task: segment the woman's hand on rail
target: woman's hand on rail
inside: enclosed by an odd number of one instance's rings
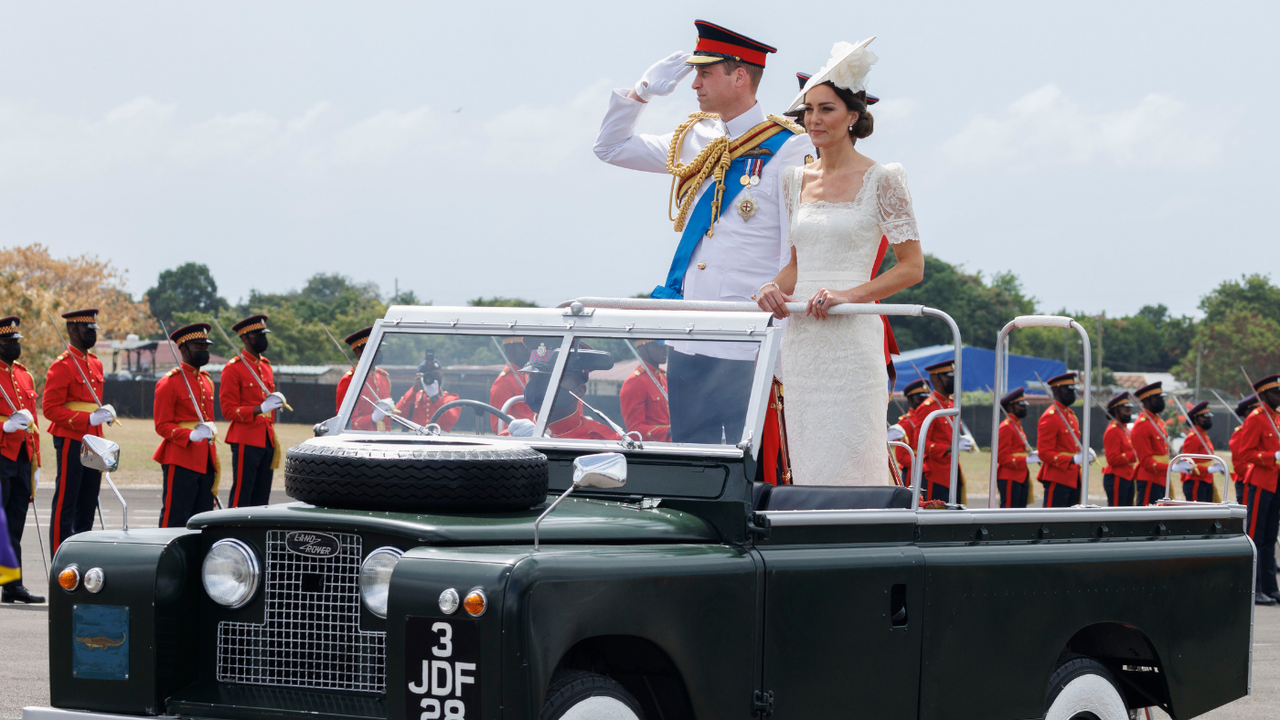
[[[770,283],[761,288],[757,296],[757,304],[762,310],[772,313],[775,318],[784,319],[789,316],[789,311],[786,306],[786,302],[792,302],[793,298],[783,293],[776,284]]]

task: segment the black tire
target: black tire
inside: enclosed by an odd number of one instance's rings
[[[345,509],[412,511],[432,510],[501,512],[523,510],[544,502],[547,493],[548,473],[546,456],[518,443],[483,441],[462,443],[446,442],[365,442],[328,438],[313,438],[288,450],[285,465],[286,493],[292,498],[318,506]]]
[[[1058,667],[1051,676],[1046,701],[1045,720],[1128,720],[1129,713],[1116,682],[1106,667],[1094,659],[1080,655],[1065,655],[1061,659]]]
[[[620,683],[606,676],[583,671],[562,671],[554,676],[548,689],[539,720],[586,720],[593,717],[626,718],[628,710],[637,720],[644,720],[644,713],[636,699]]]

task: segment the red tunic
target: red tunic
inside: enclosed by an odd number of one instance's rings
[[[952,438],[952,423],[950,417],[941,417],[934,420],[929,429],[922,461],[923,469],[923,477],[926,482],[950,488],[950,473]],[[912,444],[918,447],[918,433],[927,415],[937,409],[949,409],[953,407],[952,400],[934,393],[912,411],[912,421],[916,427]],[[960,472],[960,480],[963,485],[963,474]]]
[[[580,402],[575,411],[564,418],[548,423],[546,433],[548,437],[557,438],[611,440],[619,439],[617,433],[607,426],[601,423],[585,417]]]
[[[79,441],[87,434],[102,437],[102,425],[94,427],[88,423],[92,410],[67,408],[66,404],[77,403],[96,406],[95,396],[101,399],[103,388],[103,365],[91,351],[87,356],[78,350],[69,349],[59,355],[47,371],[42,404],[42,412],[49,422],[49,433],[53,436],[69,438]],[[92,393],[86,385],[77,367],[85,371],[92,384]]]
[[[397,409],[402,416],[420,425],[426,425],[432,422],[431,418],[439,407],[459,399],[459,395],[441,391],[434,402],[415,379],[415,386],[410,387],[396,404]],[[462,408],[458,406],[447,411],[434,421],[440,428],[442,432],[450,432],[460,417]]]
[[[1195,429],[1183,442],[1181,453],[1215,455],[1215,450],[1211,440],[1203,434],[1203,430]],[[1211,462],[1206,460],[1195,461],[1196,466],[1190,473],[1182,473],[1182,480],[1211,481],[1211,474],[1207,469]]]
[[[905,432],[904,437],[899,440],[910,446],[914,452],[918,438],[918,428],[911,412],[899,416],[897,423]],[[894,447],[895,458],[899,466],[910,468],[911,464],[911,453],[900,447]]]
[[[665,442],[669,440],[670,422],[668,402],[662,393],[668,388],[665,374],[660,368],[649,365],[650,370],[661,385],[661,389],[644,369],[639,366],[624,382],[620,391],[621,410],[626,430],[640,433],[643,440]]]
[[[1272,424],[1280,415],[1260,403],[1246,418],[1238,443],[1240,459],[1251,465],[1246,481],[1250,484],[1272,493],[1276,492],[1278,472],[1275,453],[1280,450],[1280,438],[1277,438]]]
[[[40,460],[40,442],[38,430],[37,396],[32,376],[21,363],[15,362],[11,367],[0,360],[0,384],[9,399],[17,406],[16,410],[4,400],[0,398],[0,416],[7,418],[18,410],[25,409],[31,412],[33,417],[29,426],[30,431],[7,433],[0,433],[0,455],[12,461],[17,460],[22,444],[27,443],[28,457],[38,467]]]
[[[1112,420],[1104,432],[1104,456],[1107,464],[1103,470],[1103,474],[1113,474],[1117,477],[1126,480],[1133,480],[1137,465],[1133,443],[1128,428],[1117,420]]]
[[[502,370],[491,386],[489,397],[489,405],[501,411],[503,406],[510,398],[524,395],[523,383],[527,382],[527,375],[514,372],[508,363]],[[512,418],[533,420],[536,414],[521,400],[513,405],[506,411]],[[490,415],[490,422],[493,432],[497,433],[499,420],[496,416]]]
[[[388,430],[386,419],[377,424],[372,421],[373,406],[363,398],[375,403],[380,399],[390,398],[391,388],[389,375],[380,368],[374,368],[372,376],[366,378],[363,391],[352,412],[350,427],[357,430]],[[336,413],[340,411],[354,374],[354,368],[347,371],[339,381],[336,392]]]
[[[1229,446],[1232,456],[1232,479],[1238,483],[1244,483],[1248,475],[1248,472],[1252,464],[1246,461],[1240,453],[1239,446],[1239,439],[1244,425],[1235,427],[1229,439]]]
[[[1166,483],[1166,476],[1169,460],[1168,438],[1164,431],[1163,422],[1144,409],[1136,420],[1131,433],[1131,440],[1136,456],[1138,465],[1134,479],[1164,487]]]
[[[1010,480],[1018,482],[1025,482],[1029,476],[1027,462],[1028,454],[1027,450],[1028,442],[1022,429],[1020,420],[1015,422],[1015,418],[1007,417],[998,427],[998,453],[997,460],[998,466],[997,479],[1002,480]]]
[[[198,473],[204,473],[217,464],[214,440],[191,442],[189,437],[193,424],[200,422],[191,401],[191,393],[195,393],[205,421],[212,421],[214,414],[214,384],[209,373],[202,370],[198,371],[184,363],[180,365],[192,392],[179,375],[179,368],[174,368],[158,381],[155,387],[154,406],[154,426],[162,441],[153,454],[153,459],[159,463],[177,465]],[[189,427],[182,427],[181,423],[187,423]]]
[[[1064,409],[1056,402],[1041,415],[1037,424],[1037,449],[1041,462],[1041,466],[1037,476],[1038,480],[1059,484],[1071,488],[1077,488],[1080,475],[1080,468],[1072,463],[1072,457],[1079,452],[1076,440],[1079,436],[1078,422],[1074,413]]]
[[[265,356],[256,360],[242,351],[225,365],[221,375],[220,400],[222,416],[230,422],[225,440],[227,444],[238,443],[257,447],[278,446],[274,430],[275,412],[264,414],[260,413],[259,407],[270,393],[275,391],[273,372],[269,361]],[[264,391],[250,370],[251,366],[268,390]]]

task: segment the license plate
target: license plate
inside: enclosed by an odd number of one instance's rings
[[[406,671],[406,720],[460,720],[480,718],[479,668],[480,648],[478,623],[474,620],[409,617],[406,621],[405,665]]]

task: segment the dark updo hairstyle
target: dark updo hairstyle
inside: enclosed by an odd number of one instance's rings
[[[853,125],[850,135],[851,142],[856,145],[856,141],[870,136],[874,129],[874,119],[871,113],[867,110],[865,90],[855,93],[835,85],[830,80],[820,84],[830,87],[844,103],[848,110],[858,112],[859,116]]]

